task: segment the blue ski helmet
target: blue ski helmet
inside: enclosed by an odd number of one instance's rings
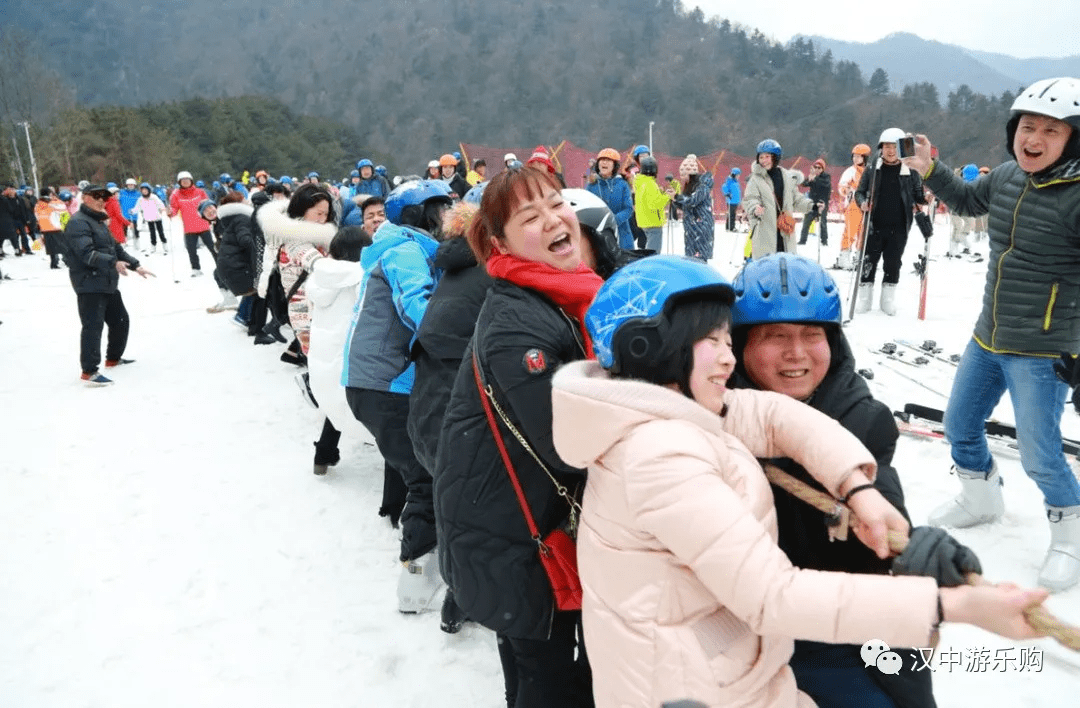
[[[741,174],[741,169],[737,167],[736,167],[731,170],[731,174],[737,176]]]
[[[222,183],[219,181],[213,181],[211,187],[214,190],[218,190],[218,189],[222,188]]]
[[[229,173],[222,173],[219,177],[219,181],[223,184],[227,184],[233,181],[233,179]]]
[[[358,169],[355,169],[350,172],[350,178],[358,178],[360,177],[360,173]]]
[[[320,174],[314,171],[312,171],[308,173],[307,178],[309,179],[313,178],[318,179]]]
[[[637,158],[640,154],[650,153],[649,147],[645,145],[637,145],[632,152],[632,158]]]
[[[145,188],[149,189],[153,189],[149,182],[144,182],[139,185],[140,189]]]
[[[972,163],[964,166],[961,172],[962,179],[966,182],[970,182],[976,180],[979,176],[979,170],[978,166]]]
[[[411,180],[394,188],[386,198],[385,207],[385,214],[388,221],[400,225],[403,211],[408,207],[421,205],[432,199],[443,199],[448,204],[452,203],[452,193],[447,183],[441,180]]]
[[[830,275],[816,262],[803,256],[782,252],[751,261],[736,276],[733,283],[735,301],[732,311],[733,328],[768,323],[794,323],[841,324],[842,311],[838,287]]]
[[[108,182],[106,185],[106,189],[111,190],[117,190],[118,188],[116,183],[114,182]],[[25,190],[26,186],[24,185],[21,189]]]
[[[64,202],[68,202],[73,199],[73,195],[68,190],[63,190],[58,195],[59,199]]]
[[[359,170],[365,167],[370,167],[374,169],[374,163],[369,159],[365,158],[360,160],[356,164],[356,169]]]
[[[635,261],[616,271],[600,288],[586,314],[585,321],[598,361],[605,368],[616,374],[632,360],[647,360],[660,349],[668,328],[668,316],[679,299],[691,294],[715,293],[719,299],[730,305],[735,295],[731,286],[717,270],[697,260],[675,255],[655,255]]]
[[[292,184],[293,181],[292,178],[286,175],[284,175],[280,178],[279,182],[283,184]]]
[[[774,155],[778,161],[782,158],[782,149],[780,144],[774,139],[765,139],[758,144],[756,150],[756,154],[766,153]]]
[[[386,167],[380,164],[375,167],[375,172],[381,176],[385,176],[387,171]]]
[[[205,182],[202,180],[200,180],[195,183],[196,187],[201,189],[206,187],[205,186]]]
[[[463,202],[474,204],[478,207],[481,202],[483,193],[489,183],[487,180],[474,186],[467,192],[463,198]]]

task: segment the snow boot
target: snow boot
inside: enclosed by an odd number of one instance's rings
[[[858,287],[855,313],[860,314],[864,314],[869,312],[871,308],[873,297],[874,283],[860,283]]]
[[[948,250],[947,257],[952,258],[958,257],[960,244],[956,241],[950,240]]]
[[[229,310],[233,310],[237,309],[239,302],[236,297],[232,292],[224,288],[220,288],[222,298],[221,302],[207,308],[207,313],[217,313]]]
[[[852,252],[849,250],[842,250],[838,255],[834,268],[842,270],[851,270],[853,267],[853,263]]]
[[[415,614],[433,611],[439,606],[441,596],[447,587],[440,574],[436,549],[418,558],[404,562],[398,584],[398,610],[404,614]]]
[[[897,312],[895,301],[896,284],[883,283],[880,298],[880,307],[881,311],[890,316],[895,316]]]
[[[1068,507],[1055,507],[1047,506],[1047,515],[1050,523],[1051,543],[1039,575],[1038,584],[1054,593],[1068,589],[1080,582],[1080,505]]]
[[[462,609],[457,605],[451,588],[447,587],[444,597],[441,610],[440,627],[443,632],[450,634],[455,634],[460,631],[463,625],[468,619]]]
[[[948,526],[956,528],[964,528],[997,521],[1004,515],[1004,504],[1001,488],[1003,484],[995,462],[988,473],[954,467],[962,487],[960,495],[936,508],[928,517],[928,524],[935,527]]]
[[[191,277],[199,277],[203,275],[201,270],[199,269],[193,269],[191,273]]]

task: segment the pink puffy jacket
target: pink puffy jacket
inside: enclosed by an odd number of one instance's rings
[[[873,637],[897,646],[927,646],[936,614],[937,587],[934,579],[845,574],[794,568],[777,545],[776,517],[771,489],[755,457],[791,457],[805,466],[832,494],[858,468],[873,479],[876,463],[856,438],[828,417],[784,395],[748,390],[728,391],[726,416],[717,416],[677,391],[638,381],[612,380],[595,361],[566,364],[553,378],[553,437],[559,456],[571,465],[589,468],[577,548],[584,593],[583,618],[597,708],[656,707],[669,700],[696,699],[711,707],[806,708],[815,704],[798,690],[788,665],[795,638],[860,645]]]

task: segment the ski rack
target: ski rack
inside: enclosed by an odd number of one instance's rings
[[[903,416],[914,416],[934,423],[943,424],[944,414],[942,410],[918,404],[910,403],[904,405],[903,411],[894,413],[899,419],[907,421]],[[986,434],[1010,438],[1015,440],[1017,436],[1016,427],[990,420],[985,422]],[[1062,441],[1063,452],[1076,456],[1080,454],[1080,442],[1063,436]]]

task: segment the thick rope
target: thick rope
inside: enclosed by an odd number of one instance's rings
[[[816,489],[769,463],[763,465],[768,481],[828,515],[835,515],[839,509],[848,509],[829,494]],[[1066,623],[1055,616],[1040,604],[1029,607],[1024,610],[1025,619],[1034,629],[1051,637],[1063,646],[1080,653],[1080,628]],[[896,554],[902,553],[907,546],[908,538],[905,533],[890,531],[888,535],[889,550]],[[977,573],[969,573],[966,577],[969,585],[987,585],[992,584]]]

